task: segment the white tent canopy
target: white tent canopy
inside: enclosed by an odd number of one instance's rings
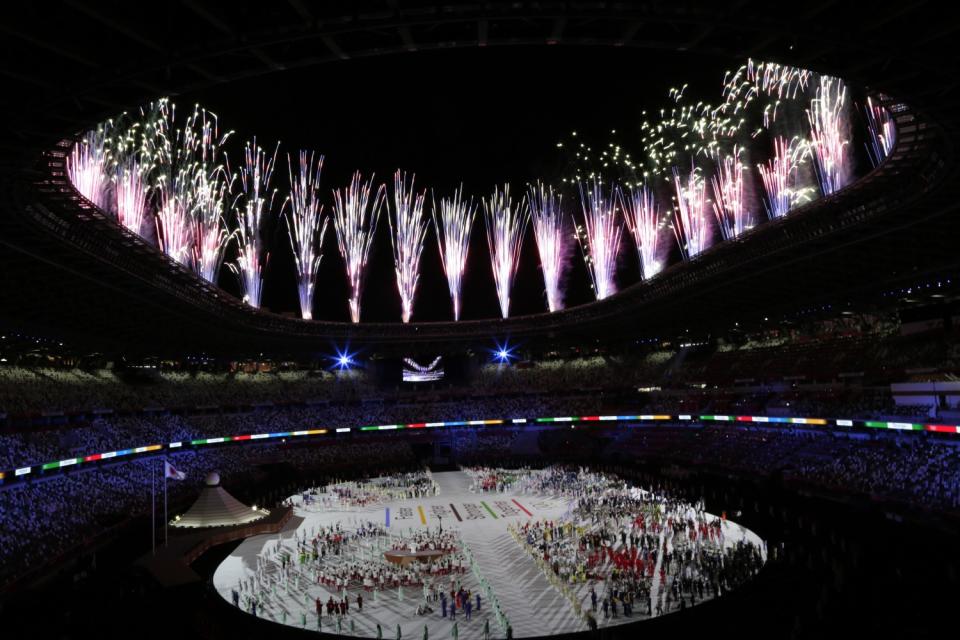
[[[184,515],[178,520],[171,522],[171,526],[187,528],[232,526],[250,522],[264,517],[269,514],[266,510],[260,509],[256,510],[240,502],[219,485],[219,474],[212,472],[206,478],[205,485],[196,501]]]

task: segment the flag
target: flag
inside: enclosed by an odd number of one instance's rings
[[[165,460],[164,463],[164,472],[165,478],[179,480],[185,480],[186,474],[178,470]]]

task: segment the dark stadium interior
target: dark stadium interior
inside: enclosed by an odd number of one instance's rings
[[[954,44],[960,21],[932,1],[875,6],[832,0],[796,5],[755,2],[432,2],[425,0],[128,3],[52,0],[4,7],[0,155],[0,631],[5,638],[279,638],[311,635],[375,637],[364,617],[310,617],[325,565],[306,570],[307,613],[270,608],[286,582],[233,602],[218,575],[260,535],[314,535],[313,498],[336,495],[346,514],[373,514],[389,529],[396,485],[446,491],[453,476],[483,498],[485,477],[502,496],[567,500],[568,510],[533,517],[503,537],[535,575],[522,602],[508,600],[489,637],[522,637],[923,638],[948,635],[960,582],[960,262],[956,248],[960,230],[960,56]],[[679,104],[717,103],[730,75],[749,60],[767,62],[814,95],[802,117],[810,138],[791,176],[808,175],[807,194],[774,216],[772,188],[755,175],[746,190],[753,220],[734,234],[724,230],[720,153],[706,160],[684,147],[671,171],[623,170],[619,146],[654,163],[649,127],[685,84]],[[219,117],[225,161],[215,276],[201,275],[198,239],[189,257],[173,257],[160,238],[162,180],[144,193],[147,222],[132,231],[103,193],[117,199],[122,172],[108,140],[98,151],[108,186],[94,193],[80,183],[77,154],[105,124],[143,141],[168,96],[179,127],[196,104]],[[558,188],[566,221],[561,263],[564,304],[552,312],[538,231],[524,227],[504,312],[485,198],[506,182],[529,205],[537,180]],[[317,193],[330,224],[307,304],[290,229],[292,164],[301,148],[325,156]],[[338,243],[334,189],[345,188],[357,169],[386,195],[352,322],[350,263]],[[276,207],[255,228],[264,273],[253,299],[242,263],[241,206],[252,202],[243,171],[244,142],[254,138],[270,155],[276,146]],[[401,321],[393,171],[416,173],[415,192],[426,189],[413,319]],[[441,257],[439,203],[461,186],[477,207],[462,275],[462,312],[455,318],[451,270]],[[814,128],[824,85],[845,91],[845,183],[828,189]],[[605,298],[589,224],[592,170],[610,183],[610,217],[622,216],[611,262],[616,291]],[[583,575],[563,573],[592,547],[580,527],[612,535],[608,589],[629,574],[633,583],[590,608]],[[716,172],[706,215],[715,240],[699,253],[683,215],[681,173],[696,162]],[[653,273],[627,216],[628,193],[656,182],[661,209],[651,227],[662,246]],[[196,531],[175,523],[220,488],[240,507],[268,515]],[[450,626],[444,613],[404,626],[403,637],[481,638],[478,625]],[[458,543],[492,608],[500,605],[468,548],[470,519]],[[727,135],[758,147],[775,139],[765,111],[763,126]],[[708,557],[712,532],[736,524],[740,543]],[[896,134],[879,159],[868,104]],[[637,545],[651,557],[648,575],[617,571]],[[612,525],[600,515],[612,497],[639,510]],[[462,516],[443,517],[438,534],[418,506],[428,535],[454,534]],[[580,541],[576,553],[562,546],[561,512]],[[522,513],[480,502],[497,525]],[[742,172],[759,174],[767,154],[751,149]],[[634,621],[614,620],[636,598],[647,603]],[[395,526],[386,539],[402,550],[415,536]],[[665,541],[688,535],[692,543],[675,557]],[[705,109],[700,120],[713,123],[727,111]],[[377,612],[376,585],[366,607]]]

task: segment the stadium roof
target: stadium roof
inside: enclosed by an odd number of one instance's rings
[[[873,299],[882,290],[956,272],[959,219],[957,215],[958,53],[950,44],[960,22],[942,19],[924,2],[866,11],[856,3],[824,2],[797,6],[754,1],[722,3],[649,2],[575,2],[445,3],[392,1],[311,3],[295,0],[237,8],[236,4],[184,1],[142,19],[136,3],[65,1],[8,9],[2,25],[5,87],[0,118],[0,319],[9,324],[55,333],[105,350],[230,351],[242,346],[256,351],[303,352],[327,350],[330,341],[408,345],[413,341],[457,343],[499,335],[579,341],[663,335],[680,329],[705,330],[742,320],[846,300]],[[765,225],[691,263],[678,265],[650,284],[638,285],[607,301],[561,313],[495,321],[411,325],[306,323],[250,310],[226,294],[204,284],[70,195],[63,178],[61,141],[97,121],[161,95],[178,95],[308,65],[423,50],[512,45],[601,46],[698,53],[738,62],[751,57],[788,63],[836,75],[887,99],[899,122],[898,147],[886,164],[835,197],[822,199],[786,219]]]

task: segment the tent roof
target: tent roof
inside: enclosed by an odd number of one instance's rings
[[[244,524],[264,517],[269,512],[262,510],[254,510],[240,502],[220,486],[205,486],[197,500],[179,521],[170,523],[174,526],[187,528],[192,527],[207,527],[230,526]]]

